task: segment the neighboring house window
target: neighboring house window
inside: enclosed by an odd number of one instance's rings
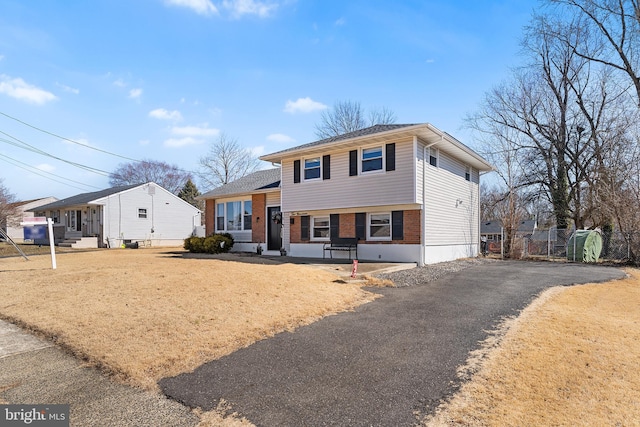
[[[312,217],[312,239],[328,240],[330,236],[330,217],[326,216],[320,217]]]
[[[147,209],[145,208],[139,208],[138,211],[138,218],[142,219],[146,219],[147,217]]]
[[[391,213],[371,213],[368,217],[368,239],[373,240],[391,240]]]
[[[438,165],[438,154],[436,149],[430,148],[429,149],[429,162],[431,166],[437,167]]]
[[[319,179],[321,176],[321,161],[320,156],[316,158],[304,159],[304,179],[307,180]]]
[[[468,166],[467,165],[465,172],[465,179],[468,181],[472,180],[471,179],[471,168]]]
[[[244,224],[244,230],[251,230],[252,228],[252,201],[244,201],[244,214],[243,218]]]
[[[51,212],[53,221],[55,223],[60,223],[60,210],[56,210]]]
[[[218,203],[216,207],[216,231],[220,232],[227,231],[231,231],[252,230],[252,203],[250,199],[245,201],[234,201],[223,203]]]
[[[368,148],[362,150],[361,165],[361,169],[362,173],[382,170],[383,164],[383,149],[380,145],[380,147]]]

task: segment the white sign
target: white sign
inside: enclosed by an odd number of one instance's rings
[[[47,218],[45,217],[23,217],[23,221],[19,224],[25,226],[46,225],[47,225]]]

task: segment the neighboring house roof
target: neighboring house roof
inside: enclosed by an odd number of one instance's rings
[[[200,200],[213,198],[217,196],[229,196],[237,194],[253,193],[261,191],[266,191],[279,188],[281,177],[281,168],[275,168],[273,169],[263,170],[252,173],[227,184],[223,185],[196,198]]]
[[[31,209],[32,210],[42,211],[47,210],[51,210],[73,206],[89,204],[95,200],[125,191],[129,189],[137,187],[144,184],[134,184],[132,185],[114,187],[96,192],[84,193],[73,196]]]
[[[36,202],[40,200],[47,199],[48,197],[46,198],[32,199],[30,200],[20,201],[8,204],[9,208],[15,208],[26,205],[31,203]]]
[[[372,142],[392,142],[392,138],[400,138],[417,137],[427,145],[440,149],[464,161],[473,167],[481,171],[492,171],[494,167],[477,153],[449,134],[440,130],[428,123],[419,124],[399,124],[377,125],[345,134],[320,140],[261,156],[261,160],[277,163],[281,163],[283,158],[292,157],[299,155],[319,154],[336,147],[346,148],[356,147],[360,144]]]
[[[498,220],[491,221],[485,221],[481,223],[481,234],[500,234],[502,226],[502,221]],[[524,220],[520,221],[517,232],[526,234],[533,233],[537,227],[536,220]]]

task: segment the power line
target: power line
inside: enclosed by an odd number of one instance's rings
[[[51,175],[62,179],[68,181],[82,185],[88,187],[96,189],[100,189],[100,188],[69,179],[56,174],[50,173],[52,172],[43,171],[25,163],[2,154],[0,154],[0,160],[4,161],[28,172],[45,178],[55,182],[61,183],[71,187],[76,188],[82,190],[86,190],[86,188],[79,187],[50,177],[43,174]],[[31,170],[36,169],[37,171]]]
[[[0,111],[0,115],[4,116],[19,123],[24,125],[33,129],[41,132],[81,146],[87,148],[103,153],[113,156],[128,160],[135,162],[140,162],[140,160],[135,159],[125,156],[114,153],[94,147],[84,144],[66,137],[61,136],[52,132],[46,130],[30,124],[12,116]]]
[[[67,160],[44,151],[13,136],[3,131],[0,131],[0,135],[1,134],[5,135],[19,143],[19,145],[12,141],[0,137],[0,142],[4,142],[11,145],[48,157],[52,158],[59,161],[66,163],[84,170],[105,176],[109,176],[112,174],[110,172],[99,169],[89,166],[85,165],[75,162]]]

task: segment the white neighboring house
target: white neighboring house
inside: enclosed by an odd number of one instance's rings
[[[149,183],[115,187],[96,192],[80,194],[33,209],[36,215],[53,218],[55,243],[63,246],[82,247],[103,247],[118,248],[125,244],[137,242],[142,245],[163,246],[182,246],[184,239],[192,235],[201,222],[201,211],[157,184]]]
[[[15,208],[16,214],[10,218],[0,220],[1,224],[2,222],[3,229],[10,239],[17,243],[24,243],[24,227],[20,224],[24,218],[30,218],[34,217],[34,213],[30,210],[38,207],[44,205],[54,202],[59,199],[51,196],[43,198],[17,202],[10,204],[10,208]]]
[[[228,231],[247,242],[242,247],[253,251],[260,242],[269,251],[281,250],[291,256],[320,258],[330,255],[323,249],[335,239],[357,239],[357,255],[359,259],[398,262],[413,262],[422,265],[478,255],[480,235],[479,206],[479,173],[492,170],[492,166],[478,154],[450,135],[427,123],[379,125],[261,156],[261,160],[277,164],[280,168],[261,172],[231,183],[200,196],[206,203],[206,234]],[[347,251],[331,253],[336,258],[346,258],[353,254]]]

